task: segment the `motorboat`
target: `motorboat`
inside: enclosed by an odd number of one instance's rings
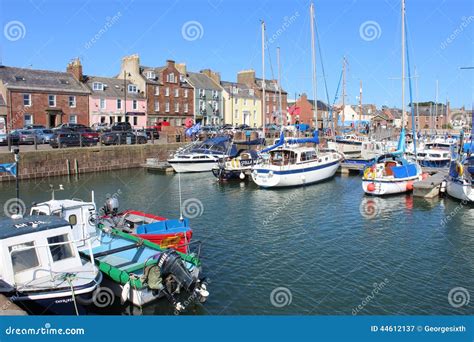
[[[55,216],[33,216],[5,218],[0,221],[0,251],[2,258],[0,265],[0,292],[30,313],[39,314],[60,314],[64,315],[79,314],[84,314],[86,310],[83,304],[89,302],[102,280],[102,275],[92,258],[81,258],[77,246],[78,241],[71,230],[71,223],[62,218]],[[85,237],[79,242],[84,245],[84,250],[91,250],[90,237]]]
[[[303,145],[307,143],[319,144],[318,131],[316,131],[313,138],[290,139],[286,139],[282,136],[279,143],[269,148],[268,156],[252,168],[252,180],[260,187],[269,188],[297,186],[306,185],[323,181],[328,179],[334,176],[340,164],[342,157],[338,152],[320,152],[314,147]]]
[[[360,158],[362,151],[362,146],[363,142],[369,141],[368,136],[361,136],[354,134],[347,134],[343,136],[337,136],[335,141],[328,141],[328,148],[334,149],[340,153],[344,154],[348,158]]]
[[[235,155],[236,150],[229,136],[220,136],[208,139],[202,142],[193,143],[179,150],[168,159],[168,163],[172,166],[175,171],[179,173],[190,172],[209,172],[215,167],[220,159]]]
[[[448,167],[453,160],[455,160],[455,155],[454,153],[455,145],[450,143],[439,142],[433,142],[424,144],[423,148],[417,150],[417,160],[419,164],[423,167],[440,168]]]

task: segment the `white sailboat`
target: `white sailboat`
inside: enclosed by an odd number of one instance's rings
[[[363,191],[367,194],[380,196],[384,195],[404,193],[412,190],[414,182],[422,179],[422,170],[418,163],[405,159],[405,102],[405,0],[402,0],[402,11],[401,15],[402,23],[402,128],[400,135],[397,151],[378,157],[373,164],[365,168],[362,180],[362,185]]]
[[[446,181],[446,191],[449,196],[462,201],[474,202],[474,193],[472,176],[472,172],[474,168],[474,157],[469,157],[463,160],[464,156],[463,151],[463,145],[464,135],[462,131],[459,144],[458,159],[451,163],[449,174]]]

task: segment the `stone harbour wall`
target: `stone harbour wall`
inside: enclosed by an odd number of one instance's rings
[[[153,145],[149,144],[143,145],[129,145],[73,148],[69,148],[50,150],[30,151],[20,152],[20,161],[19,163],[20,179],[28,179],[57,176],[72,174],[105,171],[140,167],[148,158],[155,158],[161,161],[166,161],[170,154],[184,144],[180,143]],[[0,153],[0,163],[10,163],[14,162],[14,155],[11,153]],[[2,172],[0,175],[0,181],[11,181],[15,178]]]

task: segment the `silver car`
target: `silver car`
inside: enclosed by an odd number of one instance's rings
[[[32,130],[35,134],[37,138],[37,143],[47,144],[53,138],[54,134],[53,130],[49,129],[41,129],[37,128],[39,129],[32,129],[31,132]]]

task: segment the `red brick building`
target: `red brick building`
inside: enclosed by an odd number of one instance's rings
[[[314,128],[314,100],[309,100],[304,92],[296,101],[289,102],[288,106],[296,106],[298,108],[299,114],[288,115],[288,124],[297,124],[295,123],[311,125],[309,126]],[[327,119],[328,113],[328,106],[323,102],[318,100],[318,114],[319,128],[322,128],[323,120]]]
[[[254,89],[255,93],[262,101],[262,112],[265,118],[265,124],[279,124],[280,122],[279,104],[280,100],[277,80],[265,80],[265,109],[264,106],[264,102],[262,97],[263,93],[263,80],[255,77],[255,70],[247,70],[237,73],[237,83],[242,83]],[[287,92],[283,90],[281,92],[281,99],[282,117],[285,124],[288,104],[287,99]]]
[[[147,99],[147,121],[148,125],[152,125],[158,122],[168,121],[172,126],[181,126],[187,118],[194,118],[194,88],[186,82],[186,69],[184,65],[178,64],[171,60],[167,61],[165,66],[159,67],[149,67],[140,65],[139,55],[131,55],[123,58],[121,71],[117,78],[123,78],[125,77],[136,85],[141,93],[145,95]]]
[[[414,114],[415,112],[415,122],[418,130],[431,129],[447,129],[450,122],[449,117],[449,105],[439,104],[437,106],[433,104],[429,106],[421,106],[417,107],[415,103]],[[411,116],[407,118],[407,125],[408,129],[412,130],[412,121]],[[408,113],[411,115],[411,112]]]
[[[6,113],[7,125],[8,130],[21,128],[29,124],[43,125],[47,127],[54,127],[62,123],[70,122],[89,125],[89,104],[88,97],[90,92],[86,86],[79,81],[76,77],[82,76],[82,67],[76,69],[73,62],[68,65],[68,72],[60,72],[0,66],[0,92],[5,100],[7,109]]]

